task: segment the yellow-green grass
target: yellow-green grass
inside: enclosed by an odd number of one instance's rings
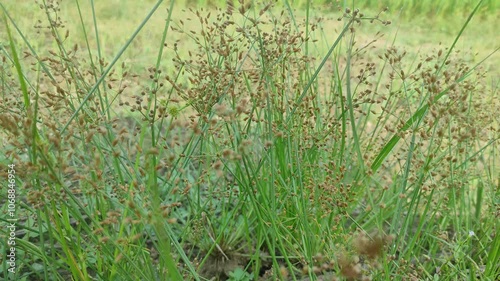
[[[407,49],[410,54],[438,49],[451,44],[473,5],[468,2],[459,15],[448,17],[442,14],[429,16],[416,12],[410,7],[394,8],[403,5],[397,1],[386,1],[391,11],[383,16],[388,20],[392,20],[392,24],[383,28],[365,24],[365,33],[359,35],[360,44],[366,36],[365,41],[372,40],[371,36],[363,35],[379,31],[385,36],[376,43],[380,46],[389,46],[393,44]],[[129,2],[111,1],[101,1],[94,3],[102,52],[110,60],[146,15],[154,0]],[[465,31],[457,45],[469,63],[474,63],[499,47],[496,38],[496,24],[498,17],[498,5],[493,1],[486,1],[485,5],[489,5],[493,7],[481,9]],[[169,3],[165,2],[159,8],[127,51],[124,56],[133,68],[140,69],[148,68],[156,57]],[[42,20],[45,16],[35,3],[30,1],[24,1],[20,3],[8,2],[4,4],[15,22],[37,49],[44,50],[55,47],[46,34],[47,30],[33,28],[37,20]],[[60,4],[60,15],[69,31],[68,46],[75,44],[84,47],[84,37],[75,2],[63,1]],[[175,6],[173,20],[183,19],[185,23],[185,30],[196,30],[199,25],[194,14],[183,9],[182,2]],[[83,21],[88,32],[91,46],[97,49],[92,15],[89,3],[83,1],[80,5],[84,16]],[[317,17],[323,17],[335,20],[338,16],[336,9],[324,10],[325,5],[316,3],[311,6],[311,14]],[[356,1],[354,7],[368,7],[362,10],[366,14],[374,14],[386,5],[374,5],[370,2]],[[334,39],[341,25],[333,21],[327,21],[324,27]],[[485,68],[498,76],[498,70],[495,66],[497,55],[485,63]],[[217,8],[225,8],[226,4],[217,3],[204,8],[213,11]],[[304,19],[304,12],[300,9],[296,11],[297,19]],[[192,45],[184,45],[180,42],[181,50],[188,50]],[[178,38],[175,33],[171,33],[172,37],[168,41],[173,42]],[[409,16],[404,15],[406,10],[415,15]],[[431,1],[422,5],[432,7]],[[415,1],[414,5],[420,5],[422,1]],[[347,1],[347,5],[352,5],[351,1]],[[189,6],[196,9],[196,4]],[[445,1],[439,1],[441,6]],[[171,59],[166,55],[165,60]],[[187,21],[190,17],[194,21]]]
[[[285,4],[270,10],[250,9],[235,3],[234,14],[215,10],[216,1],[202,2],[210,7],[203,11],[183,11],[177,5],[170,15],[163,4],[119,60],[113,59],[155,3],[144,2],[136,6],[102,1],[95,8],[100,45],[96,43],[90,8],[81,3],[84,25],[79,24],[76,2],[63,2],[60,7],[44,5],[52,16],[59,14],[70,31],[66,40],[64,27],[58,30],[65,43],[43,29],[38,37],[15,10],[24,6],[9,6],[11,36],[0,34],[10,46],[3,46],[1,124],[6,140],[0,163],[18,164],[18,249],[19,271],[10,277],[46,280],[214,280],[289,280],[346,278],[383,280],[402,279],[495,279],[499,240],[495,229],[498,203],[497,166],[498,120],[495,116],[498,90],[494,71],[483,77],[472,55],[447,51],[459,33],[463,36],[454,48],[478,46],[459,30],[465,21],[411,19],[384,13],[371,24],[369,18],[380,12],[344,7],[340,13],[320,5],[290,11]],[[489,8],[471,12],[480,23],[487,22]],[[481,58],[496,50],[494,45],[477,48]],[[441,26],[450,33],[422,29],[426,26]],[[41,59],[26,55],[28,42]],[[20,40],[14,22],[29,39]],[[211,12],[202,34],[200,22]],[[164,20],[171,15],[172,19],[167,34]],[[54,21],[47,28],[54,31],[59,22]],[[67,55],[77,43],[77,55]],[[363,18],[361,25],[353,24],[353,19]],[[2,228],[1,237],[11,235]]]

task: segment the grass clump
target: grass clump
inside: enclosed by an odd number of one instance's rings
[[[498,105],[496,85],[490,86],[478,65],[469,65],[454,48],[463,30],[449,47],[443,47],[413,56],[402,47],[379,45],[380,33],[366,43],[358,43],[358,37],[370,23],[382,30],[391,23],[384,11],[370,16],[353,7],[342,8],[335,23],[314,13],[308,1],[303,20],[287,4],[282,10],[270,3],[260,6],[229,2],[224,8],[179,10],[173,3],[168,7],[161,42],[157,42],[156,58],[146,70],[139,71],[121,58],[162,1],[158,1],[142,23],[111,61],[100,47],[99,30],[88,32],[80,9],[84,41],[71,45],[56,1],[39,3],[48,24],[36,24],[52,47],[36,49],[3,8],[9,46],[2,46],[0,124],[4,141],[1,166],[16,165],[16,209],[10,210],[6,203],[2,211],[14,214],[16,231],[0,230],[6,250],[8,237],[15,237],[16,268],[4,263],[1,270],[6,279],[53,280],[311,280],[469,279],[495,280],[497,273],[498,243],[496,224],[498,217],[498,121],[494,112]],[[478,4],[463,28],[478,10]],[[6,167],[1,176],[8,179]],[[5,192],[0,200],[9,200]]]

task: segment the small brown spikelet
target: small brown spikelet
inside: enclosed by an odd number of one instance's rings
[[[104,243],[105,243],[111,239],[108,237],[102,237],[99,239],[99,243],[103,244]]]
[[[309,273],[309,267],[306,265],[305,264],[302,268],[302,274],[304,275],[308,275]]]
[[[219,160],[215,162],[212,166],[215,170],[219,170],[221,169],[223,165],[222,161]]]
[[[362,277],[361,270],[361,266],[356,262],[352,259],[346,256],[345,254],[341,253],[338,257],[338,264],[341,270],[341,274],[348,280],[357,280]]]
[[[351,263],[341,268],[341,274],[349,280],[355,280],[361,278],[362,274],[361,273],[361,266],[358,264]]]
[[[359,255],[364,255],[370,259],[374,259],[382,255],[383,249],[386,243],[386,239],[383,236],[376,234],[371,238],[370,238],[363,234],[359,234],[356,238],[353,243],[354,248]]]
[[[5,114],[1,114],[3,115],[0,115],[0,127],[4,128],[15,136],[18,136],[19,134],[18,128],[16,124],[15,120],[11,120],[14,119],[10,117]]]
[[[289,277],[289,273],[288,269],[285,266],[281,265],[279,271],[280,269],[281,276],[285,279]]]
[[[229,158],[233,153],[233,151],[229,149],[224,149],[222,152],[222,156],[225,158]]]
[[[149,155],[155,155],[155,156],[159,155],[159,149],[155,147],[152,148],[147,151],[148,156]]]
[[[234,10],[234,5],[232,1],[230,0],[226,0],[226,6],[227,4],[226,12],[228,15],[232,15],[232,14]]]

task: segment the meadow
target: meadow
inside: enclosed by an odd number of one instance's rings
[[[500,5],[497,1],[247,1],[188,0],[184,1],[1,1],[0,57],[0,126],[1,240],[0,276],[5,280],[407,280],[499,280],[500,240],[498,236],[500,211],[498,52],[497,27]]]

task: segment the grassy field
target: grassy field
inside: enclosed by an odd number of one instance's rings
[[[2,148],[0,154],[1,252],[0,276],[8,280],[499,280],[500,240],[498,236],[500,210],[498,48],[495,32],[500,8],[496,1],[375,1],[297,1],[269,4],[207,0],[172,2],[150,1],[29,1],[0,3],[3,27],[0,31],[0,121]]]

